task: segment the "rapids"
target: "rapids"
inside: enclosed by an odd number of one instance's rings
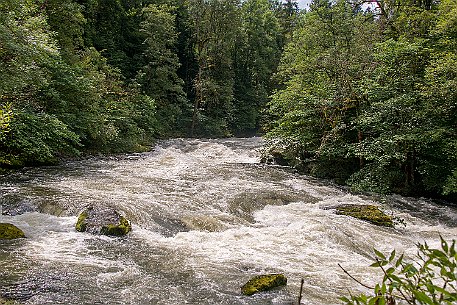
[[[392,196],[378,200],[374,197],[354,195],[343,189],[326,182],[299,175],[287,168],[259,163],[262,138],[213,140],[175,139],[162,142],[149,153],[73,161],[57,166],[26,169],[0,178],[1,222],[11,222],[25,231],[26,239],[0,242],[0,296],[18,300],[23,304],[290,304],[296,304],[301,277],[305,280],[302,304],[341,304],[337,297],[364,290],[337,267],[338,262],[356,277],[369,284],[381,276],[376,269],[367,267],[372,261],[373,247],[387,253],[394,249],[413,257],[418,242],[427,241],[430,245],[438,247],[440,234],[447,240],[457,237],[457,209],[426,200]],[[132,220],[133,230],[125,239],[77,233],[74,228],[78,213],[89,204],[114,206]],[[394,228],[384,228],[334,213],[329,207],[347,203],[356,204],[375,204],[404,220],[406,226],[399,225]],[[288,278],[288,287],[248,297],[240,295],[240,287],[253,276],[261,273],[284,273]]]

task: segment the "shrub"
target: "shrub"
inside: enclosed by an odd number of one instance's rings
[[[457,300],[457,254],[455,248],[455,240],[450,244],[441,237],[441,249],[434,249],[429,247],[428,243],[418,244],[417,260],[412,262],[407,262],[404,258],[404,254],[398,255],[393,250],[388,257],[375,249],[376,261],[370,266],[378,268],[382,271],[383,275],[382,282],[371,288],[373,290],[371,295],[361,294],[357,296],[343,297],[340,299],[347,305],[372,305],[419,304],[429,305],[442,304],[456,304]],[[350,274],[343,269],[348,275]]]

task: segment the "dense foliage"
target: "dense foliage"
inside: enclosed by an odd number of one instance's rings
[[[455,240],[450,244],[441,237],[441,249],[432,248],[426,243],[422,244],[418,244],[418,251],[416,260],[408,261],[403,255],[397,255],[394,249],[388,256],[376,250],[375,262],[370,266],[379,268],[382,276],[382,281],[374,287],[368,287],[372,290],[371,294],[352,295],[349,297],[342,297],[341,300],[348,305],[359,305],[380,304],[388,305],[401,304],[422,305],[455,304],[457,301],[457,253],[455,247]]]
[[[7,122],[0,139],[0,165],[5,166],[18,166],[30,164],[55,162],[61,156],[79,154],[81,150],[110,151],[141,149],[141,145],[150,143],[155,131],[155,104],[150,97],[143,95],[133,84],[129,86],[122,81],[122,76],[118,70],[109,65],[104,57],[94,47],[84,45],[83,28],[87,21],[83,14],[83,6],[75,2],[59,0],[37,1],[27,0],[19,1],[7,0],[0,3],[0,100],[2,107],[3,121]]]
[[[380,1],[314,0],[307,11],[299,11],[296,1],[255,0],[5,0],[0,3],[0,163],[2,167],[54,162],[63,156],[72,156],[87,152],[143,151],[155,138],[175,136],[222,136],[255,134],[263,127],[271,140],[272,153],[281,155],[282,161],[314,175],[334,179],[339,183],[351,185],[354,190],[457,196],[457,115],[456,111],[457,89],[457,0],[433,1],[392,0]]]
[[[274,87],[271,78],[279,63],[280,54],[298,18],[297,4],[293,1],[282,2],[270,0],[182,0],[178,1],[160,0],[4,0],[0,4],[0,161],[1,167],[53,163],[63,156],[71,156],[87,152],[111,152],[144,150],[156,137],[183,136],[222,136],[258,132],[260,125],[261,113]]]
[[[260,113],[272,91],[271,77],[279,62],[280,52],[291,29],[290,24],[278,22],[281,16],[286,16],[289,23],[297,16],[291,10],[299,11],[290,0],[287,5],[272,0],[216,0],[208,1],[188,0],[184,1],[150,0],[5,0],[0,3],[0,161],[1,167],[53,163],[61,157],[77,155],[83,152],[111,152],[144,150],[156,137],[179,136],[224,136],[258,130],[260,125]]]
[[[345,0],[315,0],[307,13],[303,15],[290,43],[286,47],[276,78],[282,85],[274,94],[269,105],[270,121],[267,127],[272,144],[271,150],[299,168],[317,176],[331,178],[340,183],[350,184],[354,190],[381,192],[400,192],[408,194],[437,194],[453,196],[457,193],[456,114],[456,63],[457,4],[456,0],[430,1],[390,0],[373,2],[369,5]]]

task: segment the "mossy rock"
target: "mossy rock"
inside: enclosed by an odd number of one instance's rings
[[[94,234],[98,234],[112,236],[123,236],[129,233],[132,228],[130,223],[125,217],[121,215],[115,210],[111,208],[100,208],[90,207],[81,212],[75,225],[75,229],[80,232],[88,232]]]
[[[19,305],[21,304],[17,302],[17,301],[5,299],[1,297],[0,298],[0,305]]]
[[[79,216],[75,226],[76,231],[81,232],[85,232],[86,230],[87,224],[86,219],[88,215],[88,211],[87,210],[82,212],[81,213]]]
[[[256,276],[251,279],[245,284],[241,288],[241,292],[245,295],[250,296],[258,292],[270,290],[274,288],[287,285],[287,278],[282,274],[268,274],[266,275],[262,275]]]
[[[393,218],[387,215],[383,212],[376,206],[372,205],[354,205],[350,204],[336,207],[336,213],[339,215],[344,215],[349,216],[363,220],[379,226],[393,227]]]
[[[119,216],[119,222],[116,224],[109,224],[102,226],[101,230],[101,234],[111,236],[123,236],[127,234],[131,231],[132,228],[130,223],[124,216],[120,215]]]
[[[12,224],[6,223],[0,223],[0,239],[10,239],[25,238],[25,235],[23,231]]]

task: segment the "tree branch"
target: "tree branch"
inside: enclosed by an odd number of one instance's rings
[[[347,271],[338,263],[338,266],[342,269],[345,274],[346,274],[352,279],[364,287],[372,290],[375,288],[373,287],[371,287],[363,283],[354,277]]]
[[[405,301],[409,304],[414,305],[415,303],[413,302],[408,298],[405,295],[402,290],[397,287],[396,289],[398,290],[402,297],[401,298]],[[381,264],[381,263],[377,257],[376,260],[376,261],[386,277],[392,285],[393,281],[392,280],[387,273]],[[400,298],[399,296],[396,297],[398,297]]]

